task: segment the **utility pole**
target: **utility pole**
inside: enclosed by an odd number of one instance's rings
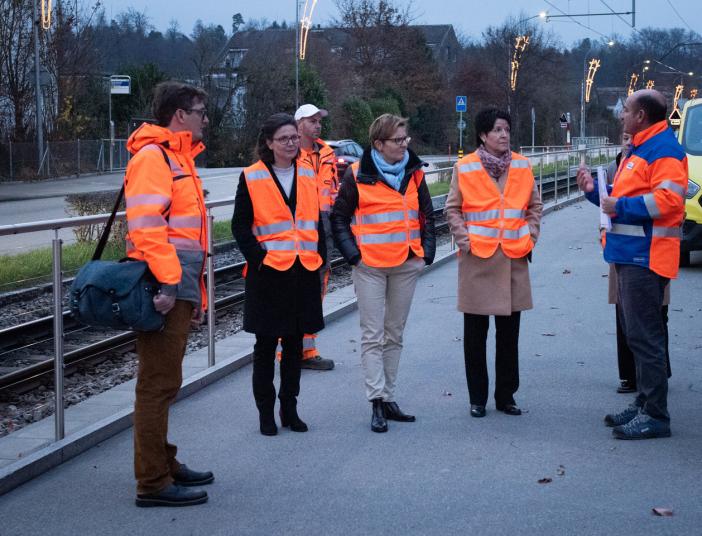
[[[43,112],[43,105],[41,89],[40,74],[39,37],[39,18],[37,4],[37,0],[33,0],[33,24],[34,46],[35,89],[36,103],[36,130],[38,157],[37,161],[38,168],[37,173],[41,172],[42,161],[44,154]]]

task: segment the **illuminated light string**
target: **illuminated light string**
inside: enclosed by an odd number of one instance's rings
[[[516,89],[518,72],[522,56],[529,42],[529,35],[522,35],[515,38],[515,46],[511,62],[510,86],[513,93]]]
[[[697,88],[694,88],[690,89],[690,99],[694,99],[696,98],[698,93],[698,89]]]
[[[684,89],[684,85],[680,84],[676,86],[675,91],[673,105],[674,110],[678,109],[678,102],[682,95]]]
[[[594,58],[590,61],[586,82],[585,102],[590,103],[590,95],[595,75],[601,64],[600,60]]]
[[[317,0],[305,0],[305,3],[303,11],[303,15],[300,21],[301,32],[300,33],[299,56],[301,60],[305,59],[307,43],[308,41],[309,31],[312,25],[312,15],[317,3]]]
[[[41,0],[40,5],[41,3],[41,25],[44,30],[49,30],[51,26],[51,14],[52,8],[51,4],[52,4],[51,0]]]
[[[627,94],[628,96],[634,93],[638,80],[639,77],[637,73],[632,73],[629,84]]]
[[[647,88],[649,90],[654,89],[655,83],[655,81],[653,80],[648,80],[646,84],[646,90]]]

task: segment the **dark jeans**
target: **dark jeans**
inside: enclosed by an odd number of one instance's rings
[[[509,316],[495,316],[496,338],[496,362],[495,403],[500,408],[506,405],[515,403],[513,396],[519,386],[518,347],[520,320],[520,312],[516,311]],[[486,359],[486,345],[489,322],[489,315],[466,314],[464,316],[464,356],[469,394],[471,404],[485,406],[487,401],[489,383]]]
[[[278,337],[256,335],[256,341],[254,347],[252,385],[256,405],[261,415],[272,418],[275,404],[276,391],[274,385],[276,348],[278,343]],[[280,364],[280,388],[278,396],[281,403],[281,409],[284,413],[288,410],[293,410],[296,406],[296,399],[299,394],[300,385],[303,333],[298,335],[284,337],[280,339],[282,347],[282,356]]]
[[[635,404],[642,408],[642,412],[658,420],[669,421],[667,406],[667,395],[668,387],[666,361],[666,330],[661,312],[665,288],[669,280],[646,268],[633,265],[615,264],[618,284],[618,303],[621,308],[621,316],[622,326],[628,345],[633,353],[636,370],[636,382],[639,392]]]
[[[137,493],[146,494],[159,492],[173,482],[172,475],[177,472],[180,466],[176,459],[177,447],[167,441],[169,407],[176,397],[182,382],[182,364],[190,328],[193,304],[182,300],[176,300],[174,308],[166,315],[164,330],[157,332],[138,332],[137,337],[137,352],[139,357],[137,377],[134,416],[134,469],[137,482]]]
[[[619,305],[615,305],[617,348],[618,367],[620,380],[626,381],[630,385],[636,388],[636,370],[634,356],[628,345],[622,328],[621,309]],[[671,370],[669,352],[668,317],[668,305],[663,305],[661,311],[665,329],[666,357],[667,377],[670,378],[672,374]]]

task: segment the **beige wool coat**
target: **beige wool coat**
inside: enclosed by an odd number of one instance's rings
[[[463,199],[458,184],[457,163],[453,170],[453,174],[444,212],[458,248],[458,310],[464,313],[507,316],[513,312],[527,310],[533,308],[528,263],[526,258],[513,259],[505,256],[500,246],[491,257],[484,259],[470,254],[470,243],[462,213]],[[526,212],[526,220],[529,226],[532,241],[536,244],[540,231],[540,224],[543,205],[537,188],[535,184]],[[504,172],[497,182],[500,192],[504,191],[508,172]]]

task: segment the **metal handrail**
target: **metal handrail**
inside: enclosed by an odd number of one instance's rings
[[[0,226],[0,236],[6,236],[41,231],[54,231],[54,237],[52,241],[52,259],[54,335],[55,405],[54,417],[55,421],[55,441],[63,440],[65,433],[64,410],[64,386],[63,381],[64,363],[63,305],[63,273],[61,269],[62,246],[63,241],[59,236],[59,230],[89,224],[105,223],[111,214],[98,214],[100,215],[83,216]],[[214,219],[211,209],[234,204],[234,196],[225,198],[207,201],[206,225],[210,249],[212,245],[212,230]],[[214,306],[208,312],[208,366],[215,365],[215,335]],[[214,295],[214,277],[207,277],[207,292],[212,304]],[[452,170],[452,166],[425,172],[425,175],[436,174]],[[213,257],[209,255],[206,273],[214,273]],[[116,218],[123,221],[126,217],[126,212],[118,212]],[[542,173],[539,177],[539,189],[541,192]],[[435,197],[445,197],[445,195]]]

